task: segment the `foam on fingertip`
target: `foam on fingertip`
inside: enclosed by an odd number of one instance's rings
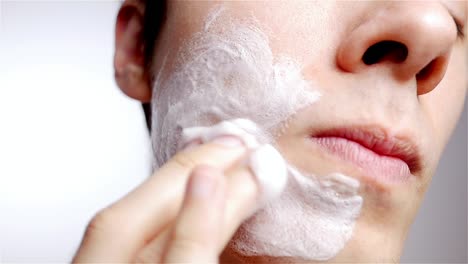
[[[246,147],[250,149],[258,148],[259,143],[255,137],[247,131],[256,131],[257,129],[255,124],[249,120],[245,119],[235,119],[228,121],[223,121],[215,125],[207,127],[194,127],[184,128],[182,131],[182,135],[181,140],[179,146],[183,146],[197,139],[202,141],[202,143],[206,143],[212,141],[216,138],[223,136],[232,136],[237,137],[242,140]]]
[[[183,129],[182,134],[181,142],[180,146],[184,146],[190,144],[190,142],[199,141],[206,143],[210,142],[217,138],[225,136],[231,136],[239,138],[250,151],[248,155],[246,164],[248,165],[254,177],[260,191],[258,205],[258,209],[268,202],[280,195],[286,186],[288,174],[285,160],[277,150],[270,144],[260,144],[254,135],[258,129],[254,123],[246,119],[233,119],[235,120],[224,121],[212,126],[206,127],[192,127]]]

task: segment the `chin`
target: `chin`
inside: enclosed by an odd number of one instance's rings
[[[416,158],[417,154],[407,154],[389,161],[379,153],[369,153],[373,150],[354,142],[341,142],[341,139],[324,146],[307,136],[301,138],[284,136],[277,141],[276,145],[287,161],[302,171],[318,176],[325,175],[337,172],[356,179],[360,182],[359,193],[363,199],[362,207],[354,227],[352,235],[345,245],[334,257],[324,260],[317,261],[291,257],[282,257],[260,256],[251,257],[243,256],[228,246],[224,252],[222,260],[234,260],[247,263],[300,263],[373,262],[398,263],[409,228],[413,221],[423,197],[427,184],[425,172],[420,169],[419,158]],[[375,175],[379,168],[372,164],[368,166],[362,166],[362,159],[382,159],[383,166],[390,166],[390,168],[383,168],[383,175]],[[337,144],[338,152],[333,149]],[[397,175],[393,176],[394,171]]]

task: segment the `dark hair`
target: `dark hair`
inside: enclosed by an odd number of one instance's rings
[[[144,47],[145,63],[149,66],[151,65],[155,42],[164,22],[166,18],[166,0],[142,0],[145,6],[144,21],[143,33]]]
[[[154,51],[155,42],[166,18],[166,0],[141,0],[145,7],[143,33],[145,64],[148,69],[151,68]],[[151,103],[143,103],[142,105],[148,130],[151,132]]]

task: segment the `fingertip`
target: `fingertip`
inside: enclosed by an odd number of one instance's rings
[[[220,242],[220,234],[223,221],[225,197],[225,183],[224,176],[221,171],[213,167],[206,165],[199,165],[192,170],[189,180],[187,184],[184,202],[177,219],[173,231],[172,241],[170,243],[167,254],[164,259],[171,262],[183,262],[196,260],[201,261],[209,259],[215,259],[220,253],[218,245]]]
[[[178,149],[180,150],[178,151],[189,151],[193,149],[194,149],[204,143],[202,141],[201,139],[195,139],[193,140],[185,143],[183,142],[181,143]]]
[[[186,194],[187,198],[194,199],[210,199],[216,198],[216,194],[220,191],[219,188],[221,189],[224,178],[220,170],[210,166],[206,165],[198,165],[193,169],[188,181],[186,190]]]

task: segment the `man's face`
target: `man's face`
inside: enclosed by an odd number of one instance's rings
[[[274,60],[286,56],[299,64],[301,76],[314,83],[312,89],[322,94],[319,101],[301,108],[293,114],[274,139],[274,143],[287,160],[303,171],[318,175],[339,172],[358,179],[361,183],[360,193],[363,197],[364,204],[352,238],[344,249],[331,261],[389,261],[399,257],[406,233],[430,181],[444,147],[455,125],[464,102],[467,86],[466,41],[457,35],[456,22],[466,24],[467,4],[462,1],[407,2],[377,1],[344,1],[224,2],[169,1],[166,21],[155,48],[154,75],[158,77],[154,92],[154,109],[160,107],[158,99],[161,94],[170,94],[168,81],[188,57],[202,56],[206,50],[187,49],[187,44],[202,33],[211,18],[213,9],[223,5],[223,13],[216,15],[216,30],[221,34],[234,21],[254,20],[266,37]],[[255,96],[257,87],[249,87],[248,96]],[[224,118],[206,116],[204,120],[216,120]],[[196,74],[191,81],[198,82],[201,74]],[[184,98],[169,98],[175,102]],[[239,112],[247,110],[240,105]]]

